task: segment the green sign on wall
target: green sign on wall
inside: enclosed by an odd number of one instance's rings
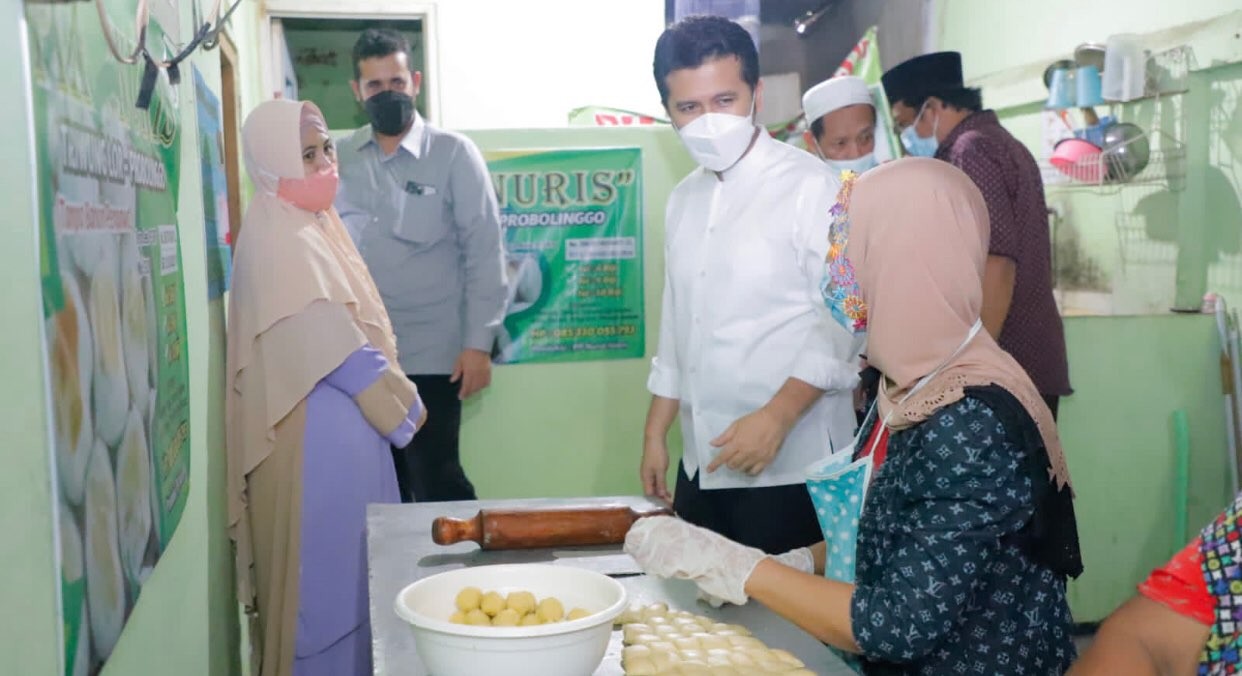
[[[509,280],[506,319],[492,355],[498,363],[573,361],[642,357],[644,346],[641,152],[637,147],[543,151],[499,151],[488,154],[489,168],[500,206]]]
[[[27,3],[37,162],[41,268],[55,476],[54,487],[65,675],[96,673],[112,652],[148,578],[166,548],[183,514],[189,489],[189,401],[184,292],[177,215],[178,161],[181,132],[178,94],[162,76],[148,111],[134,107],[144,68],[116,61],[105,44],[95,6],[81,3]],[[132,29],[137,1],[109,2],[113,25]],[[152,21],[147,45],[162,44],[160,28]],[[135,37],[116,29],[118,41],[132,47]]]

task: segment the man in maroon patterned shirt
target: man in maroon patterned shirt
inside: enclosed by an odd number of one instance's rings
[[[885,72],[882,80],[902,142],[909,154],[929,156],[951,163],[970,176],[985,198],[990,218],[991,238],[985,273],[982,318],[986,330],[1024,367],[1056,416],[1059,397],[1071,394],[1062,321],[1052,293],[1051,247],[1047,211],[1040,170],[1029,150],[1001,126],[994,111],[983,110],[980,89],[964,87],[960,53],[940,52],[915,57]]]

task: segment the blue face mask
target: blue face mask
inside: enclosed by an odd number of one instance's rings
[[[926,109],[926,102],[925,102],[914,122],[902,131],[900,137],[904,147],[910,155],[918,157],[934,157],[939,146],[936,136],[939,118],[934,123],[931,137],[923,137],[919,135],[916,129],[918,123]]]
[[[861,157],[850,160],[841,160],[825,159],[825,161],[834,172],[839,175],[841,172],[850,171],[860,175],[878,164],[873,151]]]

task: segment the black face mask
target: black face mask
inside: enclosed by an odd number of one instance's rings
[[[414,99],[403,92],[388,90],[379,93],[367,99],[364,103],[364,107],[370,119],[374,131],[380,134],[388,136],[396,136],[404,132],[412,120],[414,111]]]

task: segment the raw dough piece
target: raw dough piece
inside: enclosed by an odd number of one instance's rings
[[[736,635],[743,636],[751,636],[752,634],[748,629],[741,625],[725,624],[716,623],[716,624],[711,625],[710,630],[712,633],[716,633],[720,631],[733,631]]]
[[[664,637],[674,638],[683,636],[683,633],[675,626],[667,624],[658,624],[652,627],[653,632],[658,635]]]
[[[681,651],[692,650],[698,651],[703,648],[697,638],[691,637],[681,637],[674,640],[673,642]]]
[[[733,650],[729,656],[732,664],[739,666],[748,666],[746,667],[756,666],[755,662],[745,650]]]
[[[647,645],[631,645],[623,648],[622,653],[622,661],[629,661],[638,658],[650,659],[653,651]]]
[[[536,604],[536,598],[530,591],[519,591],[510,593],[507,597],[506,602],[506,607],[515,611],[520,616],[535,612]]]
[[[680,662],[680,657],[671,645],[668,649],[658,649],[652,646],[651,659],[659,669],[666,669]]]
[[[487,614],[480,609],[476,608],[471,610],[466,613],[466,621],[468,625],[485,626],[491,626],[491,621]]]
[[[628,624],[642,621],[642,616],[643,606],[635,602],[628,605],[616,619],[614,624],[623,626]]]
[[[531,613],[521,617],[520,626],[537,626],[542,624],[537,615]]]
[[[456,624],[466,624],[466,614],[459,610],[450,615],[449,622]]]
[[[779,660],[793,667],[798,668],[805,667],[804,663],[791,653],[782,649],[771,649],[770,653]]]
[[[464,613],[479,608],[482,596],[482,591],[475,587],[466,587],[459,592],[455,601],[457,609]]]
[[[553,597],[549,597],[542,600],[538,605],[537,614],[542,621],[546,623],[557,622],[561,621],[565,615],[563,607],[560,601]]]
[[[480,602],[480,609],[490,617],[495,617],[501,610],[505,609],[505,600],[498,592],[490,591],[484,594]]]
[[[584,618],[589,616],[593,613],[581,608],[575,608],[570,611],[566,617],[571,621]]]
[[[750,649],[757,648],[766,650],[766,646],[760,641],[751,636],[730,636],[726,638],[734,649]]]
[[[729,666],[733,664],[727,655],[713,654],[706,654],[706,661],[709,666]]]
[[[680,649],[677,654],[681,662],[694,661],[705,662],[706,656],[702,651],[693,649]]]
[[[647,658],[639,658],[624,664],[624,671],[627,676],[657,676],[660,672],[653,662]]]
[[[676,655],[678,651],[677,647],[672,642],[660,640],[643,643],[657,653],[662,652],[672,655]]]
[[[644,633],[634,636],[630,644],[635,645],[644,645],[651,646],[662,641],[663,637],[653,634]]]
[[[799,668],[789,672],[785,672],[786,676],[815,676],[814,672],[808,669],[803,668]]]
[[[703,649],[721,649],[727,652],[730,647],[730,645],[726,637],[709,634],[696,634],[695,637],[697,637]]]
[[[714,676],[738,676],[742,673],[733,666],[723,665],[713,665],[710,673]]]
[[[644,623],[636,623],[625,624],[622,629],[623,637],[623,642],[628,645],[636,643],[637,637],[646,634],[654,634],[650,626]]]
[[[681,676],[710,676],[711,670],[706,663],[697,661],[683,661],[678,667],[678,674]]]
[[[519,625],[522,617],[518,612],[510,608],[506,608],[497,613],[492,623],[495,626],[499,626],[514,627]]]

